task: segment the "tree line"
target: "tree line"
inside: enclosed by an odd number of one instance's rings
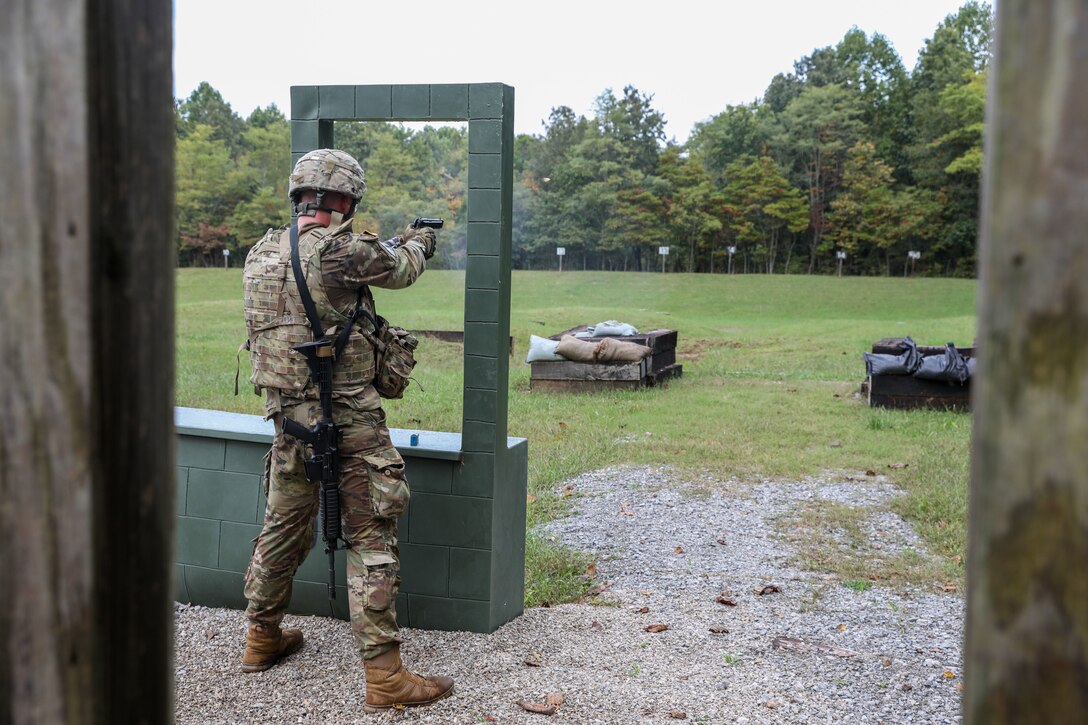
[[[970,276],[975,272],[982,129],[993,12],[988,4],[971,0],[939,24],[910,71],[885,37],[851,28],[836,45],[820,48],[795,62],[793,72],[776,75],[758,100],[730,107],[696,126],[684,144],[665,137],[665,116],[653,106],[653,96],[632,86],[600,94],[589,117],[562,106],[553,109],[539,134],[519,134],[514,141],[513,258],[515,268],[555,268],[557,246],[566,248],[565,269],[647,270],[659,268],[658,246],[670,246],[669,269],[694,272],[820,273],[842,268],[852,274],[924,274]],[[243,119],[206,82],[177,104],[177,212],[179,264],[221,264],[223,248],[243,252],[271,226],[287,223],[286,183],[291,167],[289,122],[273,104]],[[424,215],[448,218],[437,262],[445,267],[463,267],[466,241],[467,131],[464,127],[337,122],[336,145],[357,157],[366,169],[368,188],[358,211],[360,226],[387,237],[397,233],[408,219]]]

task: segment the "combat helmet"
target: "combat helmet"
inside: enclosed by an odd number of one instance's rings
[[[363,170],[357,160],[347,153],[336,149],[318,149],[307,153],[298,160],[289,179],[288,194],[294,213],[299,216],[311,215],[317,210],[328,210],[324,203],[324,194],[329,191],[341,193],[354,199],[352,205],[345,217],[351,217],[354,213],[357,203],[366,189]],[[310,189],[317,190],[317,202],[300,203],[301,192]]]

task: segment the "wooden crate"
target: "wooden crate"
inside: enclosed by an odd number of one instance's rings
[[[650,357],[638,363],[586,363],[571,361],[544,361],[531,363],[530,389],[541,391],[572,392],[587,392],[614,389],[637,389],[654,386],[682,375],[682,365],[676,363],[676,344],[678,336],[676,330],[656,330],[629,336],[612,336],[618,340],[627,341],[650,347],[653,351]],[[554,340],[586,330],[588,326],[580,326],[549,336]],[[599,342],[603,337],[580,338],[590,342]]]
[[[862,386],[862,391],[867,397],[870,406],[898,409],[915,409],[920,408],[970,410],[970,380],[962,384],[956,382],[927,380],[910,375],[878,375],[867,377]],[[873,344],[872,350],[873,354],[888,354],[897,355],[903,352],[902,338],[885,338]],[[923,355],[942,354],[945,346],[920,346],[916,347]],[[974,357],[975,347],[956,347],[964,357]]]

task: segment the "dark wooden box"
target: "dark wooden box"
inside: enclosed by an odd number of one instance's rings
[[[867,377],[862,387],[870,406],[900,409],[912,409],[921,408],[970,410],[970,380],[962,383],[928,380],[909,375],[877,375]],[[872,353],[897,355],[903,353],[902,338],[885,338],[872,345]],[[918,345],[917,349],[925,356],[944,353],[945,346],[926,346]],[[956,347],[964,357],[973,358],[976,351],[973,347]]]

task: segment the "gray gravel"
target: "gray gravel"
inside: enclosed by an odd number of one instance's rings
[[[363,678],[346,622],[319,617],[288,617],[286,624],[304,629],[305,649],[264,674],[244,675],[238,669],[246,626],[241,612],[178,605],[176,617],[177,717],[178,723],[674,723],[682,720],[697,723],[959,723],[963,605],[961,595],[877,586],[862,592],[842,587],[836,578],[791,568],[792,546],[773,524],[810,502],[830,501],[870,510],[863,526],[877,556],[909,547],[923,557],[926,551],[911,527],[884,507],[898,491],[880,477],[831,477],[794,482],[738,483],[705,477],[687,480],[668,468],[618,467],[588,473],[564,483],[574,491],[574,514],[549,525],[543,533],[559,543],[594,553],[601,589],[594,602],[533,609],[491,635],[406,630],[405,663],[421,672],[448,674],[456,679],[455,696],[428,707],[368,716],[362,710]],[[559,692],[565,700],[553,717],[529,713],[516,706],[519,699],[543,703],[547,694]],[[818,646],[782,650],[771,645],[779,637]],[[645,627],[665,623],[667,630],[650,634]],[[781,591],[757,596],[769,584]],[[716,603],[722,594],[737,606]]]

